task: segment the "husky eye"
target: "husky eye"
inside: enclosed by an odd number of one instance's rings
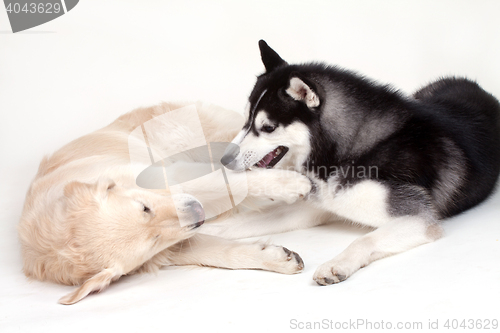
[[[151,212],[150,208],[144,205],[143,206],[143,211],[147,213],[150,213]]]
[[[262,126],[261,131],[267,133],[272,133],[276,128],[276,126],[267,125],[263,125],[265,126]]]

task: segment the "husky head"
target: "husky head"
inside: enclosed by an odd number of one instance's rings
[[[317,121],[318,115],[322,102],[322,98],[319,91],[321,88],[312,80],[301,74],[298,70],[300,66],[289,65],[272,49],[262,39],[259,44],[262,60],[266,70],[264,74],[260,75],[249,98],[245,112],[246,122],[243,128],[233,141],[239,149],[234,146],[226,152],[221,161],[228,168],[237,171],[244,171],[253,167],[289,169],[299,171],[307,160],[311,150],[310,137],[312,125]]]

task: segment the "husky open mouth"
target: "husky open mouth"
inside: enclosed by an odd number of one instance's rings
[[[254,165],[255,167],[266,168],[271,168],[275,166],[285,155],[288,152],[289,148],[284,146],[279,146],[266,155],[258,162]]]

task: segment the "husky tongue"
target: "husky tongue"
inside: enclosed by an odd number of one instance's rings
[[[272,160],[273,160],[274,156],[274,151],[268,153],[263,159],[258,162],[258,166],[262,168],[263,168],[267,167]]]
[[[265,168],[271,168],[279,162],[288,151],[289,150],[287,147],[283,146],[279,146],[263,157],[260,161],[255,164],[256,167]]]
[[[268,166],[269,164],[275,156],[273,155],[275,155],[275,151],[273,151],[271,152],[264,157],[262,161],[264,162],[265,166]]]

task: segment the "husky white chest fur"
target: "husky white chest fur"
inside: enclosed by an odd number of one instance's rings
[[[500,170],[500,103],[475,83],[464,78],[444,78],[430,84],[410,96],[406,96],[390,87],[378,84],[352,72],[318,63],[290,65],[261,40],[259,44],[266,72],[259,77],[249,98],[245,125],[234,141],[240,148],[227,152],[222,161],[228,168],[239,171],[255,168],[272,168],[298,171],[312,180],[312,190],[305,201],[286,208],[280,207],[264,211],[267,216],[248,216],[237,227],[227,232],[227,237],[273,232],[326,222],[334,214],[378,229],[356,240],[343,252],[317,269],[314,278],[318,284],[325,285],[339,282],[373,261],[437,239],[441,236],[440,220],[460,213],[482,202],[493,192]],[[293,184],[285,182],[283,186],[293,188]]]

